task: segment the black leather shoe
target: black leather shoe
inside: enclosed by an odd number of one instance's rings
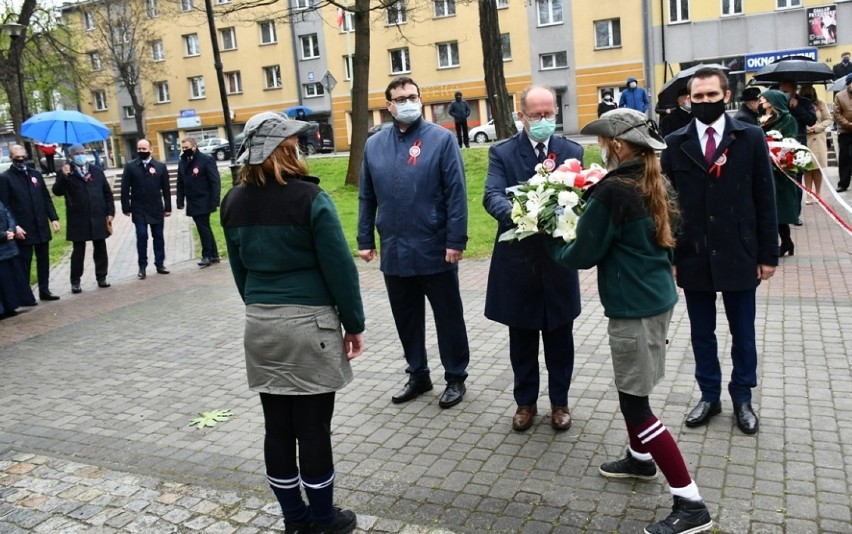
[[[396,394],[392,396],[392,402],[397,404],[407,402],[415,398],[421,394],[432,390],[433,386],[430,379],[426,378],[421,380],[409,380],[403,388]]]
[[[42,301],[55,301],[60,299],[60,297],[51,293],[52,292],[48,291],[39,294],[39,299]]]
[[[204,268],[210,266],[212,263],[211,259],[206,257],[203,257],[200,262],[196,263],[199,267]]]
[[[759,425],[759,420],[750,402],[746,403],[737,403],[734,405],[734,409],[737,427],[744,433],[749,435],[754,434],[758,431]]]
[[[835,190],[839,193],[841,193],[847,191],[848,188],[846,187],[839,187]]]
[[[105,280],[98,280],[97,283],[98,287],[101,288],[108,288],[112,285]]]
[[[211,257],[210,260],[211,263],[220,263],[220,257],[216,256],[217,257]]]
[[[147,279],[146,278],[146,272],[145,268],[140,268],[137,274],[137,278],[141,280]]]
[[[721,413],[721,401],[710,402],[704,401],[700,401],[697,406],[690,411],[685,421],[686,427],[696,427],[706,425],[712,417]]]
[[[169,274],[170,271],[168,270],[163,266],[156,266],[156,272],[159,274]]]
[[[71,292],[74,294],[78,294],[82,292],[82,290],[80,284],[72,284],[71,287]]]
[[[462,401],[463,397],[466,392],[466,388],[463,382],[452,382],[447,384],[447,386],[440,398],[439,405],[442,408],[449,408],[458,404]]]

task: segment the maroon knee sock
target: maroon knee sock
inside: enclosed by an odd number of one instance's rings
[[[635,428],[627,424],[631,448],[637,452],[649,452],[672,488],[681,488],[689,485],[692,481],[680,451],[674,439],[664,425],[653,415],[641,425]]]

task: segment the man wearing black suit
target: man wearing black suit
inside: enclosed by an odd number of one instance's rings
[[[514,374],[514,397],[518,406],[511,425],[517,431],[525,431],[532,425],[539,393],[539,335],[543,340],[546,365],[549,377],[548,387],[551,404],[551,426],[557,430],[567,430],[572,424],[567,398],[574,365],[573,321],[580,313],[578,272],[553,262],[544,246],[548,236],[536,235],[517,242],[495,242],[489,274],[485,308],[486,317],[509,327],[510,359]],[[557,165],[570,157],[582,161],[583,150],[580,145],[561,136],[553,135],[557,113],[555,93],[549,87],[531,86],[520,94],[521,110],[518,114],[525,128],[513,137],[491,147],[483,204],[488,213],[498,221],[498,236],[513,226],[511,218],[512,204],[505,189],[532,178],[537,164],[549,158]]]
[[[177,187],[177,209],[183,209],[186,203],[186,214],[192,217],[196,225],[201,243],[202,251],[202,258],[198,265],[203,268],[220,261],[217,245],[210,224],[210,214],[216,211],[219,205],[221,189],[219,171],[213,158],[198,151],[195,138],[187,137],[181,141],[181,158],[178,166]]]
[[[168,170],[166,165],[153,159],[151,155],[151,143],[146,139],[140,139],[137,144],[137,158],[127,164],[123,171],[121,185],[121,196],[122,212],[127,216],[131,216],[136,229],[139,272],[138,279],[145,279],[148,260],[147,252],[148,226],[150,226],[154,252],[154,262],[158,274],[170,274],[164,265],[165,258],[164,231],[164,218],[171,215],[171,199]]]

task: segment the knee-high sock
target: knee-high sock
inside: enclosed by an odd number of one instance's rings
[[[638,452],[649,452],[672,488],[683,488],[691,484],[692,480],[686,467],[681,453],[674,439],[664,425],[653,415],[637,428],[627,424],[631,447]]]
[[[305,522],[309,519],[310,513],[308,508],[304,502],[301,494],[299,474],[297,470],[295,473],[277,476],[267,473],[268,482],[277,499],[281,507],[285,522]]]
[[[334,519],[336,514],[333,505],[333,484],[335,476],[333,469],[324,476],[313,478],[302,476],[302,481],[310,506],[310,513],[312,521],[316,523],[331,523]]]

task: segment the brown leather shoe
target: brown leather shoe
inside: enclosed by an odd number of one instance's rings
[[[568,406],[552,406],[551,423],[552,428],[558,431],[566,431],[572,426],[572,420]]]
[[[537,412],[537,405],[519,405],[515,414],[512,419],[512,429],[520,432],[528,430],[532,426],[533,418]]]

